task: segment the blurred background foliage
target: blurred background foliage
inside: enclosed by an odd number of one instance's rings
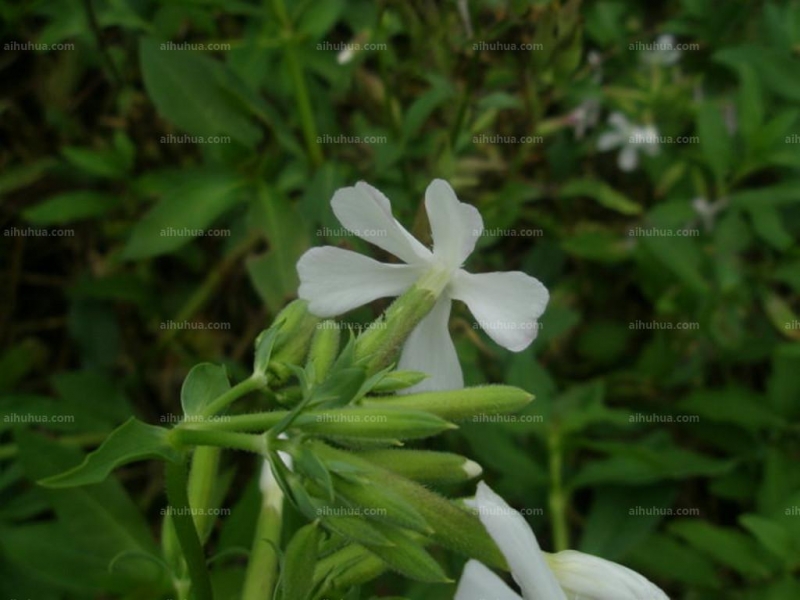
[[[0,406],[4,415],[73,415],[72,422],[21,423],[5,418],[0,427],[0,586],[3,599],[170,598],[156,566],[135,558],[156,548],[164,485],[156,465],[133,465],[105,483],[73,490],[44,490],[31,482],[72,465],[131,414],[154,423],[179,413],[179,386],[189,367],[199,361],[224,362],[235,380],[244,375],[254,336],[296,292],[295,259],[308,247],[329,243],[373,252],[358,238],[340,235],[328,203],[335,189],[363,179],[387,193],[400,220],[427,236],[421,193],[434,176],[449,179],[462,199],[479,207],[488,229],[539,230],[539,236],[484,236],[470,262],[472,272],[521,269],[544,280],[553,295],[534,346],[516,356],[486,342],[463,306],[455,310],[452,326],[468,383],[505,381],[537,394],[524,422],[466,424],[437,445],[478,459],[495,489],[530,516],[543,548],[554,550],[553,502],[564,502],[569,546],[630,565],[657,582],[674,598],[778,600],[800,599],[800,322],[800,253],[800,119],[800,5],[797,1],[535,1],[403,2],[387,1],[58,0],[45,2],[3,2],[0,119],[2,286]],[[227,464],[225,505],[234,509],[216,529],[214,575],[220,598],[234,598],[244,563],[232,550],[250,545],[257,504],[253,460],[238,456]],[[631,173],[618,170],[616,152],[598,152],[597,141],[613,112],[656,127],[660,136],[697,136],[699,143],[663,143]],[[449,599],[454,588],[413,584],[388,575],[360,594]],[[638,48],[663,34],[697,45],[674,60]],[[636,228],[699,229],[697,237],[628,235]],[[479,43],[542,44],[534,51],[481,50]],[[229,231],[225,237],[162,234],[169,228]],[[479,136],[536,136],[537,144],[492,143]],[[227,136],[229,143],[173,143],[184,136]],[[338,43],[384,44],[340,58]],[[73,44],[71,51],[27,50],[26,44]],[[168,329],[169,321],[207,324],[206,329]],[[75,232],[48,236],[19,233],[29,228]],[[347,317],[366,323],[383,304]],[[635,328],[637,322],[673,323],[673,328]],[[350,143],[354,137],[383,136],[380,143]]]

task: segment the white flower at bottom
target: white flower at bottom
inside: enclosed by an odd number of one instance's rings
[[[428,373],[430,377],[407,391],[447,390],[463,388],[463,375],[448,328],[451,300],[460,300],[467,304],[478,323],[495,342],[512,351],[518,352],[526,348],[537,335],[536,319],[542,314],[549,299],[548,290],[536,279],[520,271],[471,274],[461,268],[483,232],[483,220],[475,207],[459,201],[450,185],[444,180],[434,180],[425,191],[425,205],[432,232],[433,249],[429,250],[408,232],[392,215],[390,202],[380,191],[363,182],[337,191],[331,201],[334,213],[343,226],[356,235],[401,259],[406,264],[385,264],[348,250],[328,246],[309,250],[298,261],[297,269],[301,283],[298,295],[309,302],[309,311],[320,317],[336,316],[380,298],[399,296],[425,276],[426,285],[439,297],[434,307],[405,341],[398,368]]]
[[[481,521],[507,561],[513,577],[521,589],[523,600],[669,600],[663,591],[641,575],[621,565],[597,557],[574,551],[565,551],[550,556],[542,552],[534,534],[523,517],[481,481],[478,485],[475,503]],[[506,585],[502,579],[478,561],[470,560],[465,567],[454,600],[520,600],[520,596]]]

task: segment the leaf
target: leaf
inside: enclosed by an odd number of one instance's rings
[[[705,158],[718,182],[724,181],[731,168],[733,147],[720,110],[713,103],[707,102],[700,106],[697,116],[697,125],[701,148]]]
[[[168,192],[134,227],[123,251],[123,257],[130,260],[152,257],[176,250],[198,236],[222,214],[234,206],[244,182],[231,173],[207,173],[200,174]]]
[[[671,271],[692,290],[699,294],[707,294],[710,289],[707,278],[702,272],[703,262],[703,256],[696,241],[687,237],[654,235],[641,237],[641,244],[654,255],[656,259]]]
[[[311,597],[314,585],[314,579],[308,575],[313,572],[317,562],[317,555],[320,538],[320,530],[316,521],[299,529],[294,535],[287,548],[282,571],[283,600],[306,600]]]
[[[761,545],[769,551],[777,558],[785,562],[789,568],[793,568],[800,560],[800,544],[790,531],[781,524],[771,519],[756,514],[746,514],[739,517],[740,524],[754,535]]]
[[[114,179],[120,179],[125,176],[129,168],[126,164],[124,158],[118,154],[107,150],[99,151],[86,148],[70,147],[64,147],[61,151],[68,162],[75,167],[90,175],[103,178]]]
[[[225,367],[208,363],[201,363],[191,369],[183,383],[181,390],[181,405],[185,416],[193,416],[200,415],[211,402],[226,392],[231,388]]]
[[[758,208],[752,208],[748,211],[752,220],[754,229],[760,238],[765,242],[780,251],[784,252],[794,245],[794,240],[792,236],[786,229],[784,225],[784,220],[775,207],[763,206]]]
[[[251,216],[256,226],[263,234],[270,246],[266,254],[247,260],[247,267],[250,278],[261,298],[274,315],[285,305],[287,299],[295,295],[299,282],[296,268],[297,260],[309,246],[305,222],[291,203],[281,194],[266,186],[260,186]]]
[[[170,442],[168,438],[169,431],[163,428],[146,424],[132,417],[112,433],[99,448],[87,456],[81,464],[61,474],[48,477],[39,482],[42,486],[54,488],[72,487],[101,482],[115,469],[126,464],[147,459],[161,459],[171,461],[178,461],[181,453]]]
[[[563,186],[559,193],[562,198],[589,197],[596,201],[599,205],[619,213],[627,215],[637,215],[643,212],[642,206],[602,181],[589,178],[574,180]]]
[[[771,411],[765,404],[763,397],[745,388],[732,387],[720,390],[710,389],[698,390],[678,404],[678,408],[685,413],[699,415],[702,419],[714,422],[732,424],[752,432],[772,428],[779,428],[785,426],[785,420]]]
[[[223,78],[216,75],[220,71],[228,70],[224,65],[203,55],[185,51],[167,51],[160,49],[160,42],[152,38],[141,38],[139,53],[144,84],[149,96],[162,116],[189,133],[201,136],[227,135],[249,147],[254,146],[261,137],[261,132],[241,106],[232,101],[232,95],[222,87]]]
[[[104,193],[87,190],[59,194],[23,211],[23,217],[32,224],[39,225],[48,225],[68,223],[100,216],[116,208],[119,204],[119,198]]]

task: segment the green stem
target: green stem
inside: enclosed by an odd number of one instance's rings
[[[214,500],[214,491],[218,470],[221,451],[220,447],[206,446],[199,446],[193,452],[188,485],[188,493],[190,504],[194,513],[194,522],[202,543],[206,541],[211,530],[210,509]]]
[[[295,46],[295,34],[283,0],[273,0],[273,7],[281,22],[288,41],[285,48],[285,55],[295,91],[297,104],[304,136],[312,164],[318,167],[323,163],[324,159],[321,149],[317,141],[317,134],[313,111],[302,67]]]
[[[200,430],[177,427],[170,432],[173,440],[183,445],[211,446],[248,451],[259,454],[265,454],[266,448],[265,439],[263,435],[250,434],[221,431]]]
[[[274,485],[265,490],[260,513],[258,519],[241,598],[245,600],[268,600],[272,598],[278,575],[278,551],[282,528],[283,494],[278,486]]]
[[[202,416],[207,417],[215,415],[239,398],[253,391],[257,391],[266,387],[267,379],[264,375],[258,375],[254,373],[252,376],[236,385],[210,403],[201,413]]]
[[[555,552],[560,552],[569,548],[569,534],[566,515],[567,499],[563,485],[562,474],[562,446],[560,434],[557,429],[553,428],[548,435],[549,467],[550,473],[549,506],[551,513],[552,532],[554,540]]]
[[[166,487],[170,505],[174,510],[170,513],[175,532],[182,550],[192,584],[192,588],[195,600],[213,600],[213,594],[204,554],[191,513],[187,492],[187,472],[184,463],[166,462]]]

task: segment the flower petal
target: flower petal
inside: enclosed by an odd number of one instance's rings
[[[618,165],[621,170],[625,172],[631,172],[637,167],[638,161],[637,148],[632,144],[628,144],[623,147],[618,156]]]
[[[417,264],[431,259],[431,252],[415,238],[393,217],[390,202],[379,190],[363,182],[359,182],[353,187],[342,188],[336,191],[331,201],[333,212],[344,227],[362,239],[383,249],[409,264]]]
[[[460,269],[454,276],[449,289],[451,296],[466,303],[478,323],[495,342],[504,347],[515,352],[525,349],[535,338],[538,332],[538,319],[544,311],[549,299],[549,293],[543,284],[536,279],[520,271],[471,274]]]
[[[453,600],[521,600],[519,596],[508,587],[502,579],[484,565],[476,560],[470,560],[466,564],[458,585],[456,593]]]
[[[433,253],[449,268],[454,269],[460,267],[473,250],[483,231],[483,220],[478,210],[473,206],[459,201],[451,186],[445,180],[435,179],[426,189],[425,204],[431,228],[434,245]]]
[[[628,568],[613,562],[594,556],[571,550],[567,550],[548,556],[548,561],[563,590],[573,597],[589,600],[669,600],[667,595],[658,587],[643,576]]]
[[[617,131],[602,133],[597,142],[597,149],[602,152],[610,150],[623,144],[625,138],[623,134]]]
[[[426,373],[430,376],[418,384],[402,391],[406,393],[458,389],[463,387],[463,376],[454,345],[449,333],[450,298],[444,293],[437,301],[430,313],[417,325],[405,342],[398,367],[401,370],[414,370]]]
[[[478,506],[480,519],[507,561],[515,580],[520,586],[524,600],[567,600],[553,573],[548,566],[534,534],[523,517],[483,482],[479,482],[477,490],[476,499]]]
[[[397,264],[386,264],[354,252],[336,247],[327,246],[310,249],[298,260],[297,269],[301,283],[298,292],[299,297],[309,302],[309,312],[322,318],[338,315],[368,303],[378,298],[398,296],[411,286],[421,273],[421,267]]]

